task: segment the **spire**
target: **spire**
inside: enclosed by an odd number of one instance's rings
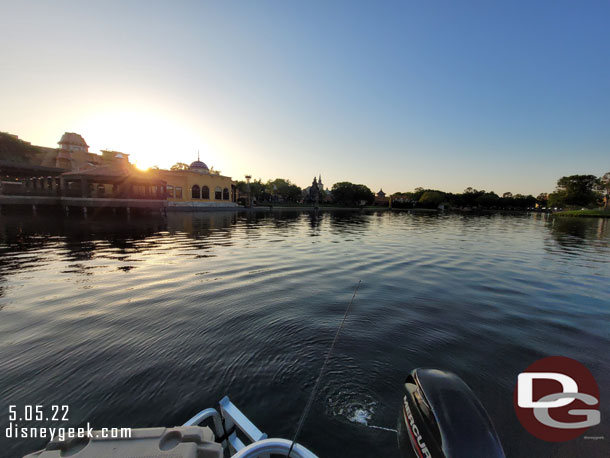
[[[198,149],[198,156],[197,160],[200,161],[200,153]]]

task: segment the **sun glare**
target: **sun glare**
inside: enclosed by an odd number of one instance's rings
[[[90,146],[90,151],[96,152],[102,149],[109,149],[129,154],[130,162],[143,171],[154,166],[162,168],[168,168],[176,162],[190,162],[196,158],[198,148],[203,150],[201,137],[193,130],[189,129],[188,124],[159,114],[153,111],[108,111],[99,113],[84,120],[79,128]],[[209,152],[205,152],[209,159]]]

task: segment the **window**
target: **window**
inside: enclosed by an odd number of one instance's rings
[[[223,200],[229,200],[229,190],[228,188],[224,188],[223,193]]]
[[[208,199],[210,198],[210,194],[209,189],[207,186],[202,186],[201,190],[202,198],[203,199]]]
[[[201,197],[200,192],[200,187],[197,185],[193,185],[192,188],[192,198],[194,199],[198,199]]]
[[[182,187],[175,187],[175,198],[178,199],[182,199]]]
[[[222,189],[220,187],[216,187],[215,190],[215,199],[218,200],[222,200]]]
[[[167,188],[167,196],[171,198],[175,197],[174,196],[174,189],[172,185],[167,185],[166,190]]]

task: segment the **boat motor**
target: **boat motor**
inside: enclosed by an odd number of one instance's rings
[[[405,390],[398,422],[398,444],[404,458],[506,458],[503,449],[494,427],[486,411],[472,390],[455,374],[440,370],[419,368],[412,371],[405,381]]]

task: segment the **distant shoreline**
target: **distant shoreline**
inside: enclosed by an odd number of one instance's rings
[[[557,212],[553,213],[554,216],[561,217],[598,218],[610,218],[610,211],[604,210],[574,210],[570,211],[565,211]]]

